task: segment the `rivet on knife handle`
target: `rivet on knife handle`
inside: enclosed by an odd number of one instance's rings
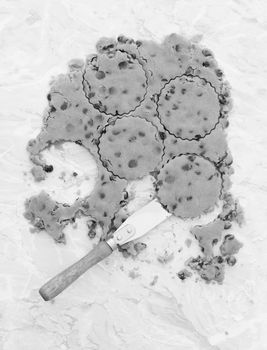
[[[117,249],[117,245],[122,245],[130,240],[135,234],[135,227],[132,225],[128,224],[123,226],[122,226],[115,232],[114,233],[113,237],[109,239],[106,241],[107,243],[111,248],[113,250]]]

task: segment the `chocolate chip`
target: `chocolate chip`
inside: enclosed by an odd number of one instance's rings
[[[85,134],[85,138],[87,138],[87,139],[92,137],[94,135],[92,134],[94,133],[90,132]]]
[[[236,237],[232,234],[229,234],[224,237],[224,241],[228,240],[232,240]]]
[[[62,109],[60,110],[66,110],[68,106],[67,102],[63,102],[63,103],[60,108]]]
[[[234,256],[230,256],[226,258],[226,261],[229,266],[234,266],[236,264],[237,260]]]
[[[224,258],[223,260],[222,256],[217,256],[216,259],[217,257],[217,262],[221,264],[222,263],[224,262]],[[218,241],[218,240],[217,239],[217,241]]]
[[[115,152],[114,154],[118,159],[121,155],[121,152]]]
[[[97,79],[101,80],[101,79],[105,78],[105,73],[102,71],[97,71],[96,74],[95,73]]]
[[[113,95],[114,94],[116,93],[116,88],[114,87],[110,87],[108,90],[109,94]]]
[[[209,67],[210,65],[211,64],[207,61],[205,61],[205,63],[204,61],[202,65],[205,67]]]
[[[212,52],[211,51],[207,49],[203,49],[202,52],[202,53],[205,57],[212,56]]]
[[[218,77],[222,77],[223,73],[220,69],[216,69],[215,72]]]
[[[138,164],[137,160],[133,159],[131,159],[128,163],[128,167],[130,168],[134,168],[138,166]]]
[[[120,130],[116,129],[114,129],[113,131],[112,129],[112,134],[115,135],[115,136],[120,134]]]
[[[160,131],[159,134],[160,139],[162,140],[166,139],[166,134],[165,133]]]
[[[45,165],[43,168],[45,172],[49,173],[53,171],[53,169],[54,169],[52,165]]]
[[[170,96],[166,94],[165,96],[165,100],[168,100],[166,101],[170,100]]]
[[[189,161],[193,162],[194,161],[196,157],[194,155],[190,155],[187,157]]]
[[[129,64],[125,61],[123,61],[118,64],[119,69],[126,69],[128,65]]]
[[[219,97],[219,102],[224,105],[227,104],[227,101],[224,95],[219,95],[218,99]]]
[[[95,117],[98,121],[102,121],[104,119],[102,115],[100,114],[96,115]]]
[[[173,183],[174,183],[175,179],[176,178],[172,175],[167,175],[165,179],[165,182],[170,184]]]
[[[192,165],[188,163],[184,164],[181,168],[183,169],[181,170],[188,171],[191,169],[192,169]]]
[[[226,222],[224,225],[224,229],[226,230],[231,228],[232,226],[233,225],[229,222]]]

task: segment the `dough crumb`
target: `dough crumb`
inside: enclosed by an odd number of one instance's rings
[[[182,281],[186,279],[187,279],[187,278],[192,276],[192,274],[189,270],[185,269],[183,269],[177,273],[178,278],[182,280]]]
[[[36,230],[38,232],[44,230],[58,243],[65,243],[65,238],[63,231],[64,227],[70,222],[74,222],[77,215],[79,206],[78,202],[70,206],[66,204],[62,204],[55,201],[46,193],[43,191],[37,195],[33,196],[26,200],[25,205],[25,212],[24,214],[25,218],[29,220]]]
[[[38,182],[43,181],[46,177],[46,173],[43,168],[44,167],[42,167],[38,165],[32,167],[31,172],[33,176],[35,181]]]
[[[220,247],[220,251],[223,257],[224,256],[233,255],[238,253],[238,251],[242,248],[243,244],[237,240],[233,234],[229,234],[224,237],[224,240]]]
[[[157,258],[158,261],[162,264],[166,264],[172,260],[174,259],[174,252],[173,252],[166,250],[165,250],[161,256],[160,254]]]
[[[196,258],[191,258],[187,261],[187,265],[193,270],[197,272],[200,277],[208,283],[212,282],[210,281],[215,281],[219,283],[222,283],[224,276],[225,267],[224,260],[221,256],[216,256],[212,258],[208,258],[199,256]]]
[[[139,269],[137,268],[133,268],[133,269],[129,271],[128,276],[133,279],[137,278],[138,277],[142,275],[137,271]]]
[[[127,258],[131,256],[131,257],[135,257],[139,255],[147,246],[145,243],[139,242],[135,243],[131,241],[121,246],[118,246],[118,250],[123,254],[123,256]]]
[[[190,231],[198,241],[201,248],[201,250],[206,257],[212,257],[213,255],[213,246],[217,244],[221,239],[223,230],[225,226],[225,222],[219,219],[217,219],[212,222],[208,224],[204,225],[200,225],[193,227]]]

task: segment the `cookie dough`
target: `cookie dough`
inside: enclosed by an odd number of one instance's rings
[[[93,191],[89,196],[82,201],[81,208],[83,214],[87,215],[93,218],[102,229],[103,233],[102,239],[105,239],[110,231],[112,226],[112,221],[115,213],[121,208],[124,195],[124,190],[126,186],[126,181],[115,177],[111,174],[104,168],[102,168],[100,162],[99,165],[100,170],[98,175],[98,179]]]
[[[50,146],[68,142],[75,142],[93,155],[98,167],[98,177],[92,194],[79,199],[71,206],[54,201],[44,192],[30,198],[25,203],[25,216],[37,230],[44,230],[57,241],[64,241],[64,227],[79,215],[86,215],[90,224],[88,236],[93,237],[97,227],[102,229],[101,240],[112,234],[129,215],[124,209],[128,201],[126,189],[128,182],[151,174],[155,179],[155,189],[157,198],[168,211],[181,218],[191,218],[202,215],[213,209],[219,199],[223,201],[222,210],[217,219],[205,226],[192,228],[192,232],[199,243],[203,256],[192,260],[188,266],[197,271],[206,281],[214,280],[221,282],[225,264],[234,265],[236,260],[233,254],[240,246],[232,239],[227,239],[220,246],[221,256],[214,254],[214,245],[220,241],[223,232],[231,227],[233,222],[242,223],[243,215],[239,204],[229,192],[231,184],[230,177],[233,171],[231,154],[228,148],[226,134],[229,113],[232,107],[230,88],[211,51],[179,35],[171,34],[161,43],[145,40],[134,40],[121,35],[117,38],[101,38],[96,45],[96,51],[84,60],[76,59],[69,63],[68,72],[52,79],[47,97],[47,107],[44,112],[42,128],[36,138],[29,141],[27,148],[33,165],[31,172],[36,181],[43,181],[53,170],[53,164],[46,164],[41,152]],[[119,249],[126,255],[134,255],[145,246],[135,242]],[[184,272],[180,275],[188,277],[190,273]]]
[[[176,157],[168,161],[166,165],[160,170],[157,183],[157,196],[164,207],[171,213],[182,218],[191,218],[196,217],[212,209],[218,200],[220,196],[222,186],[222,182],[220,174],[213,164],[205,158],[192,154]]]
[[[85,69],[84,80],[83,82],[86,95],[91,104],[101,112],[114,115],[122,115],[131,111],[141,104],[145,97],[147,84],[145,72],[139,62],[130,55],[125,52],[115,51],[108,54],[105,53],[88,58],[88,62]]]
[[[231,256],[238,253],[238,252],[243,245],[242,243],[237,240],[233,234],[227,234],[224,238],[224,240],[220,247],[220,251],[223,257],[224,256]]]
[[[201,79],[197,77],[183,76],[174,79],[164,86],[160,94],[158,104],[158,115],[165,129],[171,134],[182,139],[186,139],[190,140],[202,138],[209,133],[216,125],[220,116],[220,105],[217,93],[214,89],[205,79]]]
[[[212,258],[208,258],[199,256],[196,258],[190,258],[187,262],[187,266],[198,273],[199,276],[208,283],[212,282],[210,281],[215,281],[219,283],[222,283],[224,278],[225,268],[224,259],[220,256],[216,256]]]
[[[212,222],[206,225],[201,225],[193,227],[190,232],[192,233],[199,243],[199,247],[200,246],[203,253],[206,257],[212,257],[213,255],[213,246],[217,244],[221,239],[223,230],[228,228],[230,223],[229,221],[225,222],[219,219],[217,219]]]
[[[110,171],[121,178],[124,178],[128,180],[133,180],[147,175],[158,167],[162,159],[164,146],[159,133],[156,127],[142,118],[136,117],[124,117],[107,126],[99,141],[99,152],[103,165]]]
[[[71,222],[75,222],[75,218],[80,208],[81,203],[80,203],[79,199],[75,204],[71,206],[64,204],[59,203],[55,201],[46,193],[43,190],[39,195],[33,196],[26,200],[25,207],[25,211],[24,215],[30,222],[37,231],[45,230],[49,235],[53,237],[56,242],[65,243],[65,238],[63,230],[66,225]]]

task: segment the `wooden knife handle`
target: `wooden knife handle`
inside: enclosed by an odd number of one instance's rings
[[[43,299],[47,301],[53,298],[59,294],[64,290],[77,279],[85,272],[91,267],[110,255],[112,251],[111,247],[104,241],[102,241],[92,250],[88,254],[72,265],[51,279],[45,284],[40,288],[39,292]]]

